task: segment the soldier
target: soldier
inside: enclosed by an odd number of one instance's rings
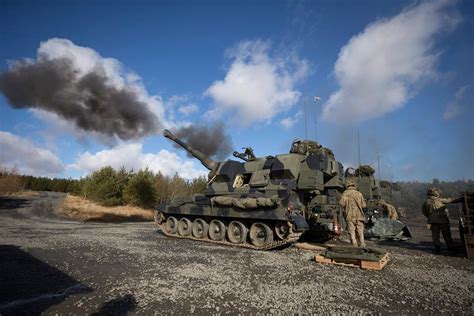
[[[342,195],[340,200],[340,204],[344,209],[344,213],[346,220],[349,233],[352,245],[357,246],[365,247],[366,245],[364,239],[364,224],[365,218],[363,210],[366,206],[363,196],[356,188],[353,180],[350,179],[346,181],[346,189]],[[357,239],[356,236],[356,231],[357,233]]]
[[[378,204],[383,207],[383,208],[388,214],[388,218],[394,220],[398,220],[398,214],[394,206],[388,203],[387,203],[382,199],[381,199]]]
[[[422,210],[423,214],[427,217],[428,223],[431,227],[430,228],[432,231],[432,236],[435,252],[440,253],[440,230],[442,233],[445,241],[450,252],[455,250],[453,241],[451,235],[450,224],[446,207],[448,203],[452,203],[453,199],[445,198],[440,198],[440,190],[436,188],[430,188],[427,192],[427,198],[422,206]]]
[[[398,213],[400,217],[405,218],[407,217],[406,208],[402,207],[400,207],[397,209],[397,213]]]

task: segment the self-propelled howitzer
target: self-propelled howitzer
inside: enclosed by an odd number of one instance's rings
[[[297,140],[293,142],[290,153],[257,158],[250,149],[246,159],[244,154],[236,154],[245,161],[226,160],[218,163],[179,139],[166,129],[164,135],[186,150],[210,170],[207,188],[204,194],[196,194],[190,197],[175,199],[158,207],[155,217],[157,223],[165,234],[171,236],[239,246],[256,249],[270,249],[294,242],[300,237],[303,232],[312,229],[332,233],[338,233],[338,219],[341,215],[340,209],[337,203],[343,188],[342,165],[336,161],[331,151],[315,142]]]

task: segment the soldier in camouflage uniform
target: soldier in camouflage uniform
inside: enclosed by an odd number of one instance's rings
[[[378,204],[383,207],[383,208],[388,214],[388,218],[394,220],[398,220],[398,214],[394,206],[386,202],[382,199],[381,199]]]
[[[440,252],[440,232],[441,232],[449,250],[454,252],[454,244],[451,235],[450,224],[447,211],[446,206],[453,201],[453,199],[445,198],[440,198],[440,189],[432,188],[427,190],[427,198],[422,206],[422,210],[423,214],[427,217],[428,223],[431,226],[433,243],[434,244],[435,252]]]
[[[364,224],[365,218],[363,210],[366,206],[363,196],[360,192],[356,189],[354,181],[349,179],[346,183],[346,189],[342,195],[340,200],[340,204],[344,209],[344,214],[346,219],[348,230],[350,237],[352,245],[357,246],[365,247],[366,245],[364,239]]]

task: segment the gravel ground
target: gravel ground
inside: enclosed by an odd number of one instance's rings
[[[438,255],[431,253],[429,232],[419,223],[410,226],[416,237],[407,242],[376,244],[391,253],[392,259],[383,271],[371,271],[354,268],[316,264],[312,259],[313,253],[295,247],[263,252],[164,237],[152,223],[133,223],[113,224],[76,222],[56,217],[51,210],[65,197],[61,194],[45,193],[38,197],[13,199],[0,199],[0,314],[36,313],[55,314],[123,314],[127,313],[148,314],[185,314],[288,313],[448,313],[474,313],[473,291],[474,287],[474,262],[460,256]]]

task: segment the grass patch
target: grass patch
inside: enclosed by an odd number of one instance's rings
[[[60,215],[73,219],[83,221],[108,222],[144,221],[152,221],[154,218],[154,211],[149,209],[145,209],[137,207],[127,206],[108,207],[97,204],[86,199],[68,194],[61,205],[57,208],[56,212]]]
[[[18,198],[25,197],[36,197],[40,195],[39,192],[33,191],[20,191],[18,192],[14,192],[0,193],[0,197],[20,197]]]

